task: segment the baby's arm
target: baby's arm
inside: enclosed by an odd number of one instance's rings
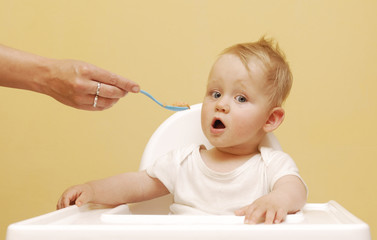
[[[278,223],[282,222],[288,213],[294,213],[298,211],[303,207],[306,202],[307,193],[306,188],[302,181],[296,176],[292,175],[288,175],[279,179],[275,184],[272,191],[268,194],[256,200],[251,204],[236,211],[236,215],[245,216],[245,223],[250,224],[254,224],[259,223],[264,221],[267,224]]]
[[[136,202],[152,199],[169,193],[166,187],[156,178],[151,177],[144,171],[139,172],[134,172],[126,173],[99,180],[92,181],[84,184],[73,186],[65,191],[60,198],[57,204],[57,210],[74,204],[80,206],[86,203],[95,203],[115,206],[120,204]]]

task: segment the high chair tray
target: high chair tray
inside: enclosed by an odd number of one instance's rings
[[[210,240],[249,239],[270,240],[274,239],[285,240],[296,240],[300,239],[309,240],[370,240],[371,238],[368,225],[360,220],[334,201],[321,204],[307,204],[299,214],[288,216],[284,223],[271,225],[260,224],[256,225],[245,225],[242,218],[233,216],[186,216],[164,215],[138,215],[132,214],[132,208],[122,205],[112,209],[99,205],[89,204],[79,208],[75,206],[70,207],[33,218],[12,224],[8,228],[6,240],[61,240],[65,239],[74,240],[106,240],[111,239],[115,240],[122,239],[142,240],[149,239],[201,239]]]
[[[232,224],[243,225],[244,223],[244,216],[226,215],[167,215],[133,214],[133,208],[131,208],[127,204],[121,205],[102,214],[101,215],[101,221],[108,223],[130,224],[135,225],[234,225]],[[302,211],[296,212],[298,213],[288,215],[283,224],[292,223],[301,223],[304,219],[304,215]]]

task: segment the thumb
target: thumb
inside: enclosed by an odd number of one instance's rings
[[[90,199],[87,193],[83,192],[82,192],[80,196],[76,199],[75,204],[79,207],[80,207],[85,204],[89,202]]]
[[[246,207],[243,207],[235,211],[235,215],[238,216],[245,216],[246,212],[248,206],[244,206]]]

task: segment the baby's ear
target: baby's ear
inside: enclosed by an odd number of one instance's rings
[[[284,120],[285,112],[283,108],[280,107],[276,107],[272,109],[268,118],[263,128],[265,132],[271,132],[278,128],[283,121]]]

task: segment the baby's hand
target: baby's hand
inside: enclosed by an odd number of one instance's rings
[[[286,216],[288,211],[282,207],[281,201],[277,195],[270,193],[256,200],[251,204],[240,209],[234,213],[238,216],[245,216],[244,222],[247,224],[255,224],[264,222],[266,224],[281,223]]]
[[[64,191],[57,204],[57,209],[59,209],[67,207],[75,204],[80,207],[81,206],[86,203],[90,202],[93,198],[94,196],[94,192],[92,188],[89,184],[80,184],[82,185],[78,185],[71,187]]]

